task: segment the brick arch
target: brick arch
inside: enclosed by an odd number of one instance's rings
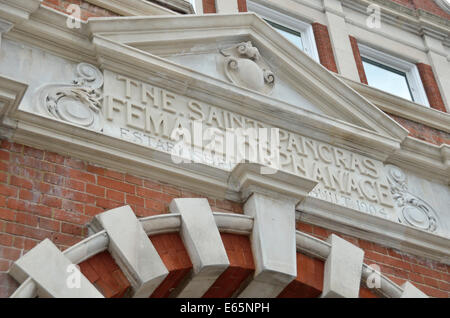
[[[254,263],[249,240],[247,236],[236,234],[222,233],[221,236],[230,261],[230,266],[217,280],[202,297],[209,298],[230,298],[238,288],[251,276],[254,271]],[[186,279],[192,269],[192,264],[183,242],[178,232],[165,234],[150,235],[149,237],[170,273],[166,278],[150,296],[150,298],[166,298],[170,296],[172,291]],[[97,289],[103,294],[105,298],[117,298],[129,296],[131,285],[108,251],[105,251],[95,255],[79,264],[80,270]]]
[[[244,235],[222,233],[221,236],[231,262],[230,266],[202,297],[209,298],[231,298],[238,289],[250,276],[254,271],[254,264],[249,239]],[[192,269],[192,264],[179,234],[175,233],[148,236],[151,240],[170,272],[165,281],[152,293],[151,298],[168,298],[171,293],[189,274]],[[128,297],[131,286],[109,252],[104,251],[79,264],[81,271],[102,293],[107,298],[113,298]],[[324,261],[298,252],[297,257],[297,278],[279,294],[277,298],[316,298],[320,296],[323,290],[324,270]],[[375,294],[368,288],[361,286],[359,298],[380,298]]]
[[[180,236],[178,233],[170,233],[168,234],[161,234],[152,236],[148,236],[158,252],[169,272],[169,274],[163,282],[150,296],[152,298],[165,298],[169,297],[172,291],[185,279],[186,279],[193,267],[192,263]]]
[[[131,286],[129,282],[111,255],[108,251],[104,251],[86,260],[79,264],[81,273],[100,291],[105,298],[121,298],[127,296],[129,293]]]
[[[51,275],[39,269],[48,264],[78,263],[86,281],[75,296],[82,297],[177,297],[210,297],[225,298],[237,296],[254,278],[255,266],[250,235],[253,227],[253,219],[234,214],[212,213],[207,199],[176,199],[171,204],[172,214],[137,219],[133,211],[128,206],[112,210],[97,216],[91,224],[91,229],[96,233],[62,253],[48,240],[43,241],[15,263],[12,268],[11,275],[23,283],[12,297],[32,296],[43,294],[55,297],[74,296],[73,291],[64,289],[63,268],[56,268]],[[326,270],[333,272],[328,261],[342,251],[342,247],[336,248],[334,241],[349,246],[353,245],[335,236],[327,243],[305,233],[296,230],[297,250],[297,277],[277,295],[281,298],[311,298],[323,295],[325,282],[329,277]],[[376,294],[363,286],[359,291],[359,297],[376,297],[380,296],[396,297],[408,295],[420,296],[412,285],[399,286],[384,278],[382,294]],[[192,218],[201,225],[209,223],[209,228],[199,242],[195,232],[197,228],[192,223]],[[367,274],[363,269],[362,276],[357,277],[357,285]],[[48,260],[42,260],[41,253],[48,255]],[[205,246],[210,247],[214,245],[210,250],[205,250]],[[195,253],[191,253],[193,248],[197,249]],[[62,288],[63,292],[54,292]],[[136,253],[135,245],[139,246]],[[366,272],[368,267],[364,265]]]

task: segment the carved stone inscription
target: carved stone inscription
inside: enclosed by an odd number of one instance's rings
[[[264,139],[259,135],[255,137],[259,145],[255,146],[246,138],[234,140],[237,144],[242,143],[245,152],[257,162],[274,167],[273,162],[277,162],[276,168],[316,180],[320,183],[311,195],[328,201],[364,212],[397,221],[390,186],[384,172],[382,163],[364,156],[281,129],[275,129],[271,126],[244,116],[138,81],[128,77],[105,71],[104,96],[102,110],[105,120],[104,133],[132,142],[170,153],[175,149],[181,139],[190,146],[190,159],[229,170],[243,157],[238,155],[229,155],[229,136],[239,130],[248,138],[252,131],[270,130],[270,134]]]

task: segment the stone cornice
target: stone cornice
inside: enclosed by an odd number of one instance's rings
[[[13,25],[13,24],[7,21],[0,19],[0,36],[4,33],[6,33],[10,31],[12,29]]]
[[[91,63],[96,63],[95,50],[90,40],[86,22],[81,21],[80,29],[69,29],[66,24],[67,16],[61,12],[41,5],[34,13],[32,17],[22,18],[15,24],[12,30],[4,35],[4,39],[9,39],[20,42],[47,50],[57,55],[70,60],[79,62],[84,61]],[[0,9],[0,18],[8,19],[8,13]]]
[[[13,131],[16,127],[16,121],[12,119],[11,120],[10,111],[17,108],[25,93],[28,85],[6,77],[0,75],[0,133],[1,135],[10,137]]]
[[[375,0],[371,1],[365,0],[343,0],[342,3],[347,8],[366,14],[366,10],[368,6],[374,3],[380,5],[382,9],[381,13],[382,21],[392,24],[399,27],[398,21],[405,21],[400,26],[402,28],[420,35],[425,32],[441,40],[443,40],[449,36],[449,29],[450,21],[446,19],[420,9],[416,10],[412,9],[389,0]]]
[[[439,146],[408,136],[401,145],[401,149],[389,157],[387,161],[388,162],[416,172],[418,174],[426,178],[438,180],[446,184],[450,184],[450,151],[449,153],[450,146],[445,144]]]
[[[421,9],[416,10],[390,0],[342,0],[342,6],[343,6],[361,13],[367,14],[366,10],[369,5],[374,4],[380,5],[382,9],[382,18],[385,22],[390,23],[396,26],[399,26],[399,21],[403,21],[408,23],[402,23],[401,27],[420,35],[422,30],[429,28],[433,29],[440,39],[447,37],[448,39],[448,32],[449,20]],[[308,1],[300,0],[292,0],[305,6],[322,12],[325,10],[322,5],[315,5]],[[264,0],[258,0],[254,2],[268,3]],[[436,2],[443,2],[446,0],[436,0]],[[343,14],[339,12],[334,12],[339,15]]]
[[[157,4],[149,1],[141,0],[85,0],[90,3],[109,10],[115,13],[126,16],[135,16],[158,15],[174,15],[178,14],[178,13]],[[164,3],[181,2],[185,2],[183,1],[159,1]]]
[[[243,163],[237,165],[230,174],[229,183],[237,192],[241,193],[242,201],[246,201],[251,194],[256,192],[280,198],[280,197],[284,196],[286,200],[290,200],[295,201],[296,204],[306,198],[318,183],[316,181],[281,171],[271,171],[271,169],[258,164]]]
[[[7,116],[9,110],[17,108],[28,86],[28,85],[9,78],[8,77],[0,76],[0,118],[6,115]]]
[[[4,18],[13,22],[19,21],[23,19],[28,19],[32,13],[36,11],[39,7],[42,0],[1,0],[0,3],[2,6],[2,12],[6,17]]]
[[[313,197],[309,197],[297,206],[297,219],[306,222],[348,235],[353,236],[410,253],[435,260],[446,264],[450,264],[450,253],[448,247],[449,241],[449,237],[440,236],[405,225],[389,221],[383,218],[360,212],[352,209],[337,205]]]

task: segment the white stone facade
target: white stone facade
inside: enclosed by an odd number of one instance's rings
[[[52,151],[185,187],[215,197],[243,203],[246,218],[232,221],[236,230],[249,219],[253,221],[249,234],[257,271],[240,297],[275,297],[297,276],[295,256],[302,238],[294,229],[298,219],[450,265],[450,145],[436,146],[408,136],[408,131],[383,112],[398,104],[395,113],[450,133],[450,115],[399,99],[360,85],[358,72],[348,37],[351,33],[365,39],[364,43],[416,63],[425,63],[432,66],[446,108],[450,112],[450,63],[449,28],[436,17],[413,18],[408,10],[397,14],[408,19],[409,25],[399,26],[393,22],[394,10],[382,12],[380,29],[367,27],[366,1],[311,0],[249,1],[266,6],[307,23],[316,22],[328,25],[339,75],[330,72],[279,34],[255,13],[237,13],[237,2],[215,1],[219,15],[162,15],[167,9],[139,6],[132,9],[109,3],[112,10],[127,11],[136,17],[94,18],[82,23],[80,29],[67,29],[65,15],[40,4],[38,0],[18,1],[0,0],[0,18],[3,22],[0,61],[0,106],[1,132],[13,141]],[[219,215],[213,213],[206,199],[174,199],[170,211],[181,220],[179,231],[194,266],[190,280],[178,292],[178,297],[200,297],[230,265],[217,226]],[[134,297],[148,297],[169,273],[147,237],[148,233],[129,208],[124,207],[99,215],[96,220],[99,231],[105,231],[109,242],[106,246],[131,282]],[[363,268],[363,251],[332,235],[329,242],[312,248],[317,253],[327,250],[323,297],[358,297]],[[27,283],[39,294],[54,297],[77,297],[58,285],[59,276],[47,277],[30,268],[30,262],[42,262],[41,256],[30,253],[16,263],[13,273],[23,284],[15,296],[36,294],[24,291]],[[401,287],[390,282],[385,289],[391,297],[420,297],[426,296],[409,283]],[[45,242],[34,252],[45,253],[58,264],[72,261]],[[82,296],[100,296],[87,283]],[[184,10],[192,10],[191,6],[177,5]],[[138,16],[143,9],[147,16]]]

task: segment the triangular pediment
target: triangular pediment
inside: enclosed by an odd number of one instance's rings
[[[364,98],[333,74],[288,41],[257,15],[249,13],[236,15],[218,15],[163,17],[143,17],[92,19],[87,23],[99,53],[130,64],[134,57],[135,63],[152,60],[158,66],[151,68],[154,74],[165,72],[162,77],[176,76],[178,82],[183,82],[186,89],[192,88],[197,85],[209,96],[208,91],[217,96],[234,96],[243,103],[258,105],[269,104],[278,108],[280,112],[292,112],[300,116],[308,116],[322,118],[326,121],[347,124],[350,130],[355,127],[395,141],[400,142],[407,136],[408,132],[373,104]],[[275,86],[270,88],[260,82],[258,88],[251,87],[231,78],[224,65],[227,55],[223,51],[230,52],[242,43],[247,43],[258,52],[261,58],[260,70],[264,72],[268,71],[275,79]],[[250,76],[248,70],[235,76]],[[248,85],[250,80],[246,78],[243,83]],[[123,61],[126,55],[131,58],[127,61]],[[100,55],[99,60],[105,60]]]
[[[157,52],[149,48],[144,48],[148,52],[154,54],[169,60],[180,65],[210,76],[218,80],[232,83],[239,87],[252,90],[260,93],[266,96],[321,115],[327,115],[327,111],[309,100],[304,93],[301,86],[294,83],[282,71],[278,69],[277,64],[273,62],[276,56],[272,54],[267,54],[263,57],[250,39],[249,37],[246,41],[238,41],[223,43],[213,43],[202,45],[191,50],[184,49],[174,52]],[[239,48],[246,47],[251,51],[254,50],[258,57],[248,57],[248,55],[238,53]],[[233,69],[233,63],[243,64],[238,66],[235,70]],[[342,119],[337,112],[333,117]],[[251,70],[253,65],[256,70]]]

